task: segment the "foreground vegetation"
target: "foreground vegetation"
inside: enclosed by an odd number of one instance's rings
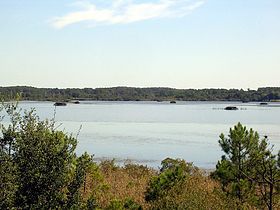
[[[215,170],[210,174],[181,159],[174,159],[168,158],[162,161],[160,169],[156,170],[141,165],[127,164],[121,167],[115,165],[113,161],[104,161],[98,164],[93,161],[93,157],[86,153],[80,156],[76,155],[75,151],[77,144],[77,139],[69,135],[55,129],[55,124],[53,120],[40,121],[34,110],[22,114],[14,103],[6,103],[1,106],[11,124],[1,124],[0,153],[0,209],[132,209],[136,210],[145,209],[280,209],[280,155],[273,154],[267,138],[261,139],[257,132],[248,129],[239,123],[231,129],[228,136],[221,134],[219,143],[224,153]]]
[[[82,89],[74,88],[61,89],[55,88],[38,88],[22,86],[17,86],[13,87],[0,87],[0,94],[7,100],[13,99],[20,92],[23,100],[45,100],[56,101],[79,100],[98,100],[121,101],[162,101],[166,100],[191,101],[242,101],[246,102],[251,101],[267,101],[280,100],[280,87],[275,87],[259,88],[258,90],[228,89],[183,89],[161,88],[142,88],[124,87],[102,88],[95,88],[97,89],[87,88]]]

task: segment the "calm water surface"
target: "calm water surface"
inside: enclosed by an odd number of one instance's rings
[[[62,124],[59,128],[76,135],[81,125],[82,127],[78,137],[79,142],[77,150],[79,154],[86,151],[95,155],[96,159],[109,158],[115,158],[117,161],[122,162],[129,159],[135,162],[158,168],[160,161],[167,157],[178,158],[182,158],[204,168],[214,168],[222,153],[218,144],[219,134],[223,132],[227,134],[230,127],[239,122],[258,131],[261,136],[267,135],[276,150],[280,149],[280,104],[274,103],[270,106],[259,106],[258,103],[248,103],[244,104],[231,102],[180,102],[176,104],[171,104],[167,102],[91,102],[87,101],[80,104],[69,104],[65,107],[56,107],[56,119],[58,126],[61,122]],[[41,118],[52,118],[54,114],[54,107],[52,102],[21,102],[20,107],[24,109],[28,109],[34,107]],[[223,108],[230,105],[238,106],[239,111],[225,111]]]

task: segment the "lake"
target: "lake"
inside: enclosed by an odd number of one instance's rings
[[[182,158],[200,167],[209,169],[214,168],[222,153],[218,143],[219,136],[222,132],[227,134],[230,128],[239,122],[259,132],[261,137],[267,135],[270,141],[274,146],[275,151],[280,149],[280,103],[270,103],[271,106],[261,106],[257,103],[219,102],[177,102],[175,105],[168,102],[119,102],[83,101],[79,104],[69,104],[64,107],[56,107],[56,113],[55,118],[57,122],[58,128],[74,135],[78,133],[80,126],[82,126],[78,136],[79,145],[78,143],[77,153],[80,154],[86,151],[91,154],[94,154],[97,160],[115,158],[118,163],[122,163],[128,159],[133,162],[157,168],[161,162],[165,157]],[[20,102],[20,108],[27,109],[34,107],[41,119],[53,117],[55,108],[52,102]],[[240,109],[236,111],[227,111],[222,108],[231,105],[236,106]]]

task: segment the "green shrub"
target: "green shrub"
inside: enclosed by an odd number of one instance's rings
[[[161,197],[165,196],[170,189],[175,185],[178,183],[183,182],[196,168],[190,163],[186,163],[184,160],[167,158],[168,159],[163,160],[161,164],[160,174],[156,176],[153,177],[150,182],[146,193],[145,198],[148,201],[152,201],[156,200]]]
[[[73,206],[79,206],[81,201],[80,196],[80,188],[84,181],[87,170],[92,163],[92,159],[87,155],[77,158],[75,152],[77,141],[75,138],[60,131],[55,130],[55,122],[46,120],[42,122],[33,110],[21,114],[17,108],[17,104],[11,103],[2,105],[10,120],[8,126],[1,125],[1,130],[2,136],[0,139],[0,162],[1,160],[0,172],[1,190],[0,207],[6,208],[33,209],[52,209],[69,208]]]
[[[9,209],[13,207],[15,202],[16,194],[18,186],[17,179],[17,169],[15,165],[10,156],[3,152],[3,150],[0,150],[0,209]]]

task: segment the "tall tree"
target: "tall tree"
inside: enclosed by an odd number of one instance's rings
[[[252,198],[255,183],[246,176],[251,173],[251,164],[250,153],[254,152],[258,147],[259,136],[257,132],[253,131],[252,129],[248,130],[246,127],[241,125],[239,122],[233,129],[230,129],[228,137],[223,134],[220,135],[219,145],[221,146],[222,150],[225,154],[216,166],[216,171],[211,175],[221,181],[224,190],[230,195],[236,197],[240,205],[245,202]]]
[[[279,195],[280,179],[280,153],[274,156],[272,148],[269,145],[266,137],[260,140],[258,133],[250,129],[250,130],[238,123],[232,130],[231,128],[227,139],[222,133],[220,137],[219,143],[225,155],[223,155],[221,161],[219,161],[216,167],[216,171],[212,173],[212,176],[222,182],[223,189],[229,195],[237,198],[238,202],[240,205],[245,202],[251,202],[260,208],[266,207],[270,210],[276,205],[276,199]]]

